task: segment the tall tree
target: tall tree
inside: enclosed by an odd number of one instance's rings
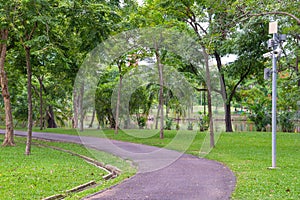
[[[212,147],[212,149],[215,145],[214,132],[213,122],[212,109],[212,91],[211,76],[209,66],[209,56],[207,53],[205,48],[203,46],[202,49],[204,55],[205,63],[206,79],[207,89],[208,95],[207,93],[208,107],[209,124],[210,140],[210,147]]]
[[[14,28],[15,36],[19,41],[24,51],[26,64],[27,78],[27,87],[28,119],[27,125],[28,127],[27,139],[25,153],[28,156],[31,152],[31,145],[32,135],[33,117],[32,94],[32,65],[33,57],[32,52],[42,49],[49,40],[48,34],[49,30],[49,22],[52,16],[51,9],[55,3],[51,4],[47,1],[38,1],[31,0],[27,1],[22,1],[17,4],[17,8],[14,14],[14,20],[13,24]]]
[[[2,144],[4,146],[11,146],[15,145],[14,140],[14,135],[13,120],[12,113],[11,102],[8,84],[8,80],[7,75],[5,69],[5,64],[7,52],[7,47],[9,43],[9,34],[11,30],[12,13],[16,10],[14,6],[15,4],[14,0],[13,2],[1,1],[0,14],[1,21],[0,24],[0,39],[1,37],[0,44],[0,84],[2,92],[2,96],[4,101],[6,127],[5,138]]]
[[[6,130],[5,134],[5,138],[2,144],[4,146],[12,146],[15,144],[14,141],[14,135],[13,122],[11,104],[10,99],[10,95],[8,89],[8,80],[6,75],[5,68],[4,69],[6,54],[7,48],[8,36],[9,32],[8,29],[0,29],[1,44],[0,45],[0,79],[2,94],[2,96],[4,100],[5,112]]]
[[[163,139],[164,137],[164,95],[163,97],[164,91],[164,84],[163,65],[161,61],[160,50],[158,45],[160,44],[155,43],[155,55],[157,63],[158,70],[159,76],[159,87],[160,85],[159,94],[159,106],[158,110],[160,110],[160,138]]]
[[[28,99],[27,97],[28,109],[28,119],[27,124],[28,122],[28,127],[27,131],[28,131],[27,135],[27,139],[26,146],[25,154],[28,155],[31,153],[31,147],[32,135],[33,119],[32,100],[32,72],[30,58],[31,55],[30,54],[31,47],[27,46],[24,43],[24,48],[26,56],[26,60],[27,78],[27,91]],[[26,35],[25,37],[29,40],[31,40],[32,36],[33,35]],[[33,28],[32,30],[33,32],[31,33],[34,33],[34,29],[36,28]]]
[[[173,16],[182,21],[188,23],[193,30],[195,34],[199,37],[200,43],[211,57],[215,59],[216,65],[219,73],[220,89],[212,88],[216,91],[220,93],[223,99],[225,114],[226,131],[229,132],[233,131],[232,127],[231,112],[231,104],[239,85],[243,83],[249,75],[256,72],[262,65],[262,56],[264,48],[257,48],[258,46],[263,47],[267,37],[266,22],[259,19],[242,23],[237,23],[234,19],[241,14],[238,12],[232,11],[232,7],[239,5],[238,2],[210,1],[194,0],[196,1],[176,1],[170,0],[164,1],[160,1],[160,7],[163,7],[167,15]],[[229,54],[235,54],[238,58],[233,64],[224,64],[221,58]],[[234,50],[237,46],[241,46],[238,50]],[[264,37],[257,37],[257,35],[261,35]],[[251,45],[247,48],[244,48],[248,45]],[[246,35],[249,37],[245,40]],[[246,57],[247,62],[244,61]]]
[[[76,66],[78,72],[79,68],[87,54],[91,51],[100,43],[104,40],[114,31],[118,32],[117,25],[121,19],[119,15],[118,10],[120,6],[120,1],[115,1],[90,0],[78,2],[79,1],[70,2],[66,2],[65,6],[66,16],[69,18],[66,24],[67,28],[65,34],[68,34],[69,31],[75,34],[70,38],[77,43],[68,43],[63,46],[68,49],[72,49],[72,54],[68,54],[72,65]],[[73,118],[75,127],[80,121],[79,127],[83,128],[83,122],[84,116],[86,112],[80,110],[80,102],[84,101],[81,90],[82,86],[79,86],[74,89],[73,96],[73,102],[75,105],[73,106],[74,114]],[[83,106],[82,109],[89,109]]]
[[[115,124],[115,134],[118,134],[119,124],[119,117],[120,101],[121,101],[120,98],[122,87],[122,82],[123,78],[122,71],[122,63],[124,62],[120,61],[116,64],[118,65],[119,78],[119,82],[117,98],[116,108],[115,119],[116,123]]]
[[[123,78],[124,74],[125,74],[131,69],[135,67],[137,67],[137,62],[138,52],[128,52],[128,54],[124,56],[121,56],[121,57],[117,62],[119,76],[118,87],[117,98],[116,102],[115,115],[115,134],[118,134],[119,124],[120,105],[121,103],[121,94],[122,90]]]

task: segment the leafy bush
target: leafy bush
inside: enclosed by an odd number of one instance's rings
[[[193,130],[193,124],[194,123],[190,122],[189,121],[187,129],[189,130]]]
[[[253,121],[257,131],[266,131],[266,126],[269,124],[271,124],[271,115],[269,106],[266,106],[263,101],[262,103],[256,103],[248,107],[251,112],[248,116],[251,121]]]
[[[138,116],[137,120],[139,128],[142,129],[146,126],[146,118],[143,116],[139,117]]]
[[[281,126],[282,131],[285,132],[293,132],[295,127],[294,116],[295,114],[293,112],[285,111],[281,113],[278,117],[279,123]]]
[[[209,116],[207,115],[203,115],[205,116],[201,116],[199,119],[198,125],[200,129],[200,131],[204,131],[208,130],[209,124],[210,123]]]
[[[167,130],[171,130],[172,129],[173,119],[169,118],[166,119],[166,124],[165,129]]]
[[[176,125],[176,130],[179,130],[180,128],[180,126],[178,122]]]

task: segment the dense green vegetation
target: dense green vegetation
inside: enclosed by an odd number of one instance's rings
[[[280,74],[278,107],[282,120],[279,121],[284,130],[290,131],[292,125],[284,128],[286,122],[292,122],[296,117],[298,96],[300,83],[299,76],[299,18],[298,14],[299,1],[272,1],[268,0],[254,1],[250,0],[234,1],[223,3],[197,0],[189,1],[160,0],[146,1],[141,5],[134,1],[125,1],[121,3],[117,0],[104,1],[100,0],[90,0],[82,2],[59,0],[51,2],[43,0],[35,1],[4,1],[0,1],[1,19],[0,29],[3,42],[3,66],[3,82],[7,78],[8,88],[2,84],[1,88],[7,88],[10,95],[11,111],[15,124],[27,127],[27,124],[35,123],[42,129],[46,127],[67,126],[79,127],[86,113],[97,111],[94,124],[99,123],[108,127],[113,127],[115,121],[112,115],[110,96],[113,89],[120,83],[120,79],[127,73],[136,68],[139,62],[154,57],[155,51],[144,48],[132,49],[105,67],[101,74],[95,101],[95,108],[91,107],[83,108],[80,104],[83,95],[73,88],[76,75],[88,53],[108,38],[128,30],[139,28],[163,27],[181,32],[202,41],[191,48],[203,48],[210,57],[217,63],[215,69],[222,80],[220,87],[222,99],[218,104],[225,104],[225,118],[227,123],[233,107],[243,108],[251,113],[254,122],[266,121],[269,119],[257,120],[262,114],[252,105],[264,105],[263,116],[268,116],[270,100],[270,81],[263,81],[263,70],[271,65],[271,59],[261,57],[267,50],[267,40],[272,36],[268,34],[268,24],[270,20],[278,20],[280,27],[279,31],[288,35],[287,43],[284,47],[286,53],[278,62]],[[195,88],[202,91],[194,94],[194,103],[207,104],[206,80],[201,71],[193,64],[172,52],[165,49],[158,49],[158,55],[162,64],[172,66],[186,77]],[[136,110],[141,109],[142,114],[146,115],[150,105],[158,106],[158,84],[142,85],[134,96],[139,97],[137,101],[132,97],[130,114],[137,114]],[[170,91],[165,89],[164,102],[166,107],[181,117],[188,111],[181,107]],[[5,119],[5,102],[10,101],[6,98],[0,102],[0,120],[2,124]],[[28,114],[28,95],[32,92],[32,111]],[[230,55],[235,55],[236,59],[226,63],[220,58],[225,58]],[[132,121],[143,121],[144,116],[137,115]],[[231,130],[229,123],[225,130]],[[260,129],[263,123],[256,126]],[[33,120],[28,121],[31,114]],[[136,108],[137,102],[141,107]],[[293,113],[289,116],[285,113]],[[117,120],[123,123],[122,119]]]
[[[15,147],[0,147],[0,176],[1,180],[0,191],[0,197],[7,199],[39,199],[58,194],[64,194],[64,192],[75,187],[90,181],[95,181],[99,184],[97,187],[78,193],[70,194],[69,199],[78,199],[101,190],[109,187],[131,176],[135,173],[135,169],[128,163],[116,157],[106,153],[87,149],[79,145],[75,144],[51,142],[39,141],[33,141],[37,144],[45,144],[71,150],[73,152],[91,157],[92,158],[95,154],[97,158],[102,157],[101,163],[110,164],[115,166],[122,170],[122,174],[115,179],[106,181],[101,177],[107,174],[107,172],[90,164],[89,164],[82,159],[64,152],[59,151],[44,147],[33,145],[31,156],[24,156],[25,140],[26,139],[17,137]],[[1,135],[1,141],[3,140],[3,136]]]

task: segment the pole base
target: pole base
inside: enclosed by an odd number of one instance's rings
[[[281,169],[278,167],[269,167],[266,169],[272,170]]]

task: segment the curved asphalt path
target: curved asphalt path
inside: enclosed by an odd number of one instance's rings
[[[225,166],[217,162],[189,155],[183,154],[173,151],[145,145],[110,140],[92,137],[85,137],[59,134],[34,132],[32,137],[36,138],[83,144],[89,147],[108,152],[125,159],[129,159],[138,165],[138,174],[111,188],[100,192],[85,198],[86,199],[117,200],[143,200],[147,199],[156,200],[219,200],[230,199],[231,194],[235,187],[236,180],[234,174]],[[15,131],[15,135],[26,135],[26,132],[19,131]],[[2,129],[0,133],[4,132]]]

